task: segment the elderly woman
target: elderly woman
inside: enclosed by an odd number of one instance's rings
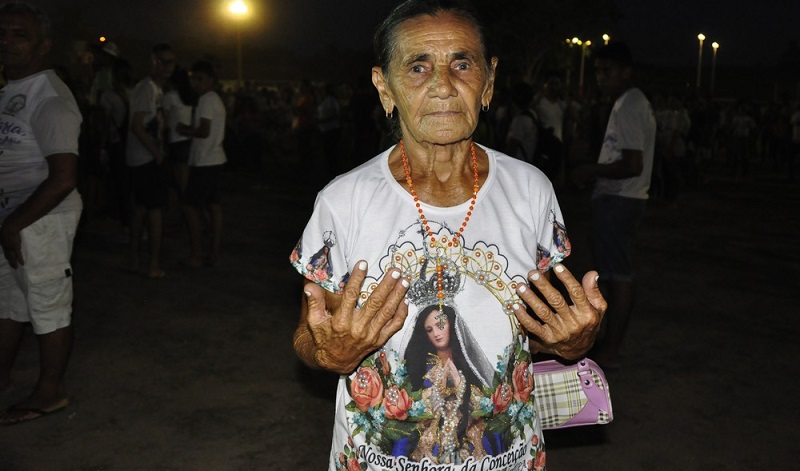
[[[579,283],[560,262],[571,251],[552,185],[537,168],[472,142],[480,111],[491,103],[497,59],[487,56],[482,28],[471,9],[457,1],[409,0],[394,9],[375,34],[378,64],[371,73],[387,117],[395,120],[400,142],[358,168],[334,180],[318,196],[312,216],[290,260],[306,279],[300,319],[294,338],[295,351],[308,366],[341,373],[329,469],[421,469],[422,464],[436,470],[542,468],[544,463],[544,447],[533,395],[532,355],[542,351],[575,360],[591,347],[606,305],[591,271]],[[470,385],[469,395],[458,394],[468,381],[443,381],[442,388],[457,388],[436,403],[424,391],[406,363],[406,351],[420,315],[429,315],[431,304],[437,307],[432,323],[442,329],[449,321],[445,313],[454,308],[471,335],[460,339],[467,362],[489,361],[494,370],[487,384]],[[545,274],[551,267],[572,298],[564,299]],[[328,248],[323,263],[315,255]]]

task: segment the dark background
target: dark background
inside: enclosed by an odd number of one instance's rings
[[[711,42],[721,43],[717,59],[717,86],[722,95],[758,94],[755,98],[772,98],[777,87],[795,94],[800,68],[797,21],[800,16],[800,3],[792,0],[751,0],[654,2],[634,0],[508,0],[501,2],[474,0],[499,47],[501,79],[519,75],[529,81],[539,80],[544,69],[571,70],[575,84],[580,63],[580,48],[567,48],[563,40],[576,36],[600,45],[603,32],[629,44],[646,73],[674,88],[694,86],[698,60],[698,32],[706,35],[703,60],[704,89],[708,87],[712,55]],[[58,47],[54,59],[71,67],[78,67],[80,53],[101,35],[115,41],[138,75],[146,74],[149,48],[156,42],[167,41],[174,45],[183,65],[203,56],[215,60],[223,78],[236,78],[237,35],[241,36],[245,79],[269,82],[304,79],[350,81],[367,75],[372,62],[371,41],[373,30],[397,0],[249,0],[250,13],[245,20],[235,21],[227,11],[228,0],[115,1],[83,0],[40,0],[36,2],[52,14]],[[590,75],[591,47],[587,52],[587,83]]]

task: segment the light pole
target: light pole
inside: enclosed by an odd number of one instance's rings
[[[711,80],[710,89],[710,93],[712,97],[714,96],[715,88],[716,69],[717,53],[720,46],[718,42],[713,42],[712,45],[713,53],[712,57]]]
[[[248,12],[248,6],[241,0],[236,0],[229,4],[229,10],[235,19],[236,21],[237,47],[237,76],[239,87],[243,88],[242,57],[241,21]]]
[[[697,68],[696,89],[699,91],[701,84],[701,67],[702,63],[703,43],[706,38],[704,34],[701,33],[697,35],[699,42],[698,63]]]
[[[583,98],[584,90],[584,67],[587,47],[591,46],[591,41],[587,40],[580,44],[580,40],[579,43],[581,46],[581,58],[579,74],[579,97]]]
[[[604,45],[608,45],[608,44],[610,40],[610,36],[608,34],[604,34],[603,33],[602,38],[604,42]]]

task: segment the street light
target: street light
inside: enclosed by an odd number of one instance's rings
[[[718,42],[713,42],[712,45],[713,52],[712,59],[711,80],[710,91],[712,98],[714,95],[715,88],[715,84],[717,53],[720,46]]]
[[[696,87],[699,91],[701,84],[701,69],[702,61],[703,43],[706,38],[704,34],[701,33],[697,35],[699,42],[698,62],[697,69]]]
[[[586,40],[581,45],[581,58],[579,76],[579,97],[583,97],[584,91],[584,67],[587,47],[591,46],[591,40]]]
[[[236,20],[237,46],[237,76],[240,89],[243,87],[242,58],[242,48],[241,29],[240,22],[248,14],[248,6],[241,0],[236,0],[229,4],[229,11]]]
[[[611,37],[607,34],[603,34],[602,36],[603,42],[604,40],[604,45],[608,45],[610,38]]]

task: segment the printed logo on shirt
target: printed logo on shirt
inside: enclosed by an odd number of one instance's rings
[[[14,116],[25,107],[27,100],[25,94],[19,94],[12,97],[8,102],[2,114]]]

